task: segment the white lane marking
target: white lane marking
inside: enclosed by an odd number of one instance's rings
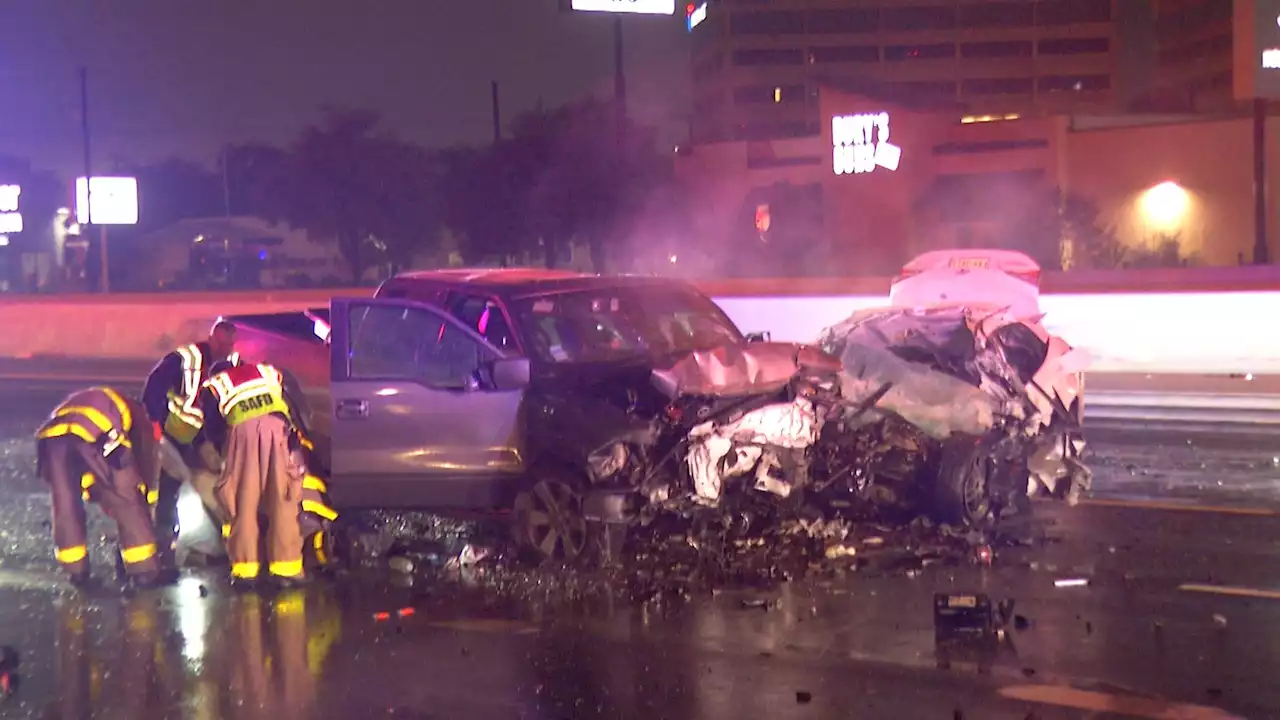
[[[1178,586],[1179,591],[1207,593],[1231,596],[1272,599],[1280,600],[1280,591],[1238,586],[1228,586],[1191,583],[1186,583]]]
[[[1150,720],[1235,720],[1239,717],[1214,707],[1174,702],[1137,696],[1112,694],[1051,685],[1021,685],[1001,688],[998,692],[1003,697],[1029,702]]]
[[[1198,505],[1166,501],[1150,500],[1128,500],[1093,498],[1083,498],[1078,504],[1105,507],[1160,510],[1209,513],[1253,516],[1272,517],[1278,514],[1276,510],[1265,508],[1237,506],[1220,506]]]

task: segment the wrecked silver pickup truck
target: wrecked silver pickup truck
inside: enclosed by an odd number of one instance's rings
[[[323,323],[316,313],[295,318],[239,317],[240,324],[262,328],[241,350],[244,357],[299,369],[294,374],[331,408],[328,421],[332,459],[331,497],[339,508],[507,512],[517,544],[541,559],[576,560],[613,547],[613,539],[660,513],[713,514],[738,498],[769,499],[781,508],[823,508],[846,515],[914,517],[925,513],[950,524],[988,529],[1040,479],[1061,497],[1088,478],[1078,460],[1078,429],[1067,396],[1035,394],[1052,354],[1027,338],[1019,326],[961,312],[916,317],[930,332],[898,327],[911,313],[856,315],[810,347],[745,337],[714,303],[685,283],[661,278],[613,278],[528,270],[418,272],[387,281],[373,300],[336,299]]]
[[[652,375],[654,383],[671,401],[665,417],[646,431],[637,430],[600,448],[591,458],[591,471],[596,480],[624,478],[623,483],[638,487],[650,508],[683,509],[718,506],[727,493],[762,492],[785,498],[824,496],[845,514],[908,519],[922,513],[948,524],[981,529],[992,528],[1006,508],[1013,509],[1038,490],[1069,500],[1088,487],[1089,473],[1080,460],[1078,405],[1061,360],[1031,326],[1017,322],[998,310],[956,306],[921,310],[886,309],[861,312],[826,332],[818,348],[776,343],[728,346],[693,353]]]

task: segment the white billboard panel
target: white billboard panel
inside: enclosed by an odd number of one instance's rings
[[[699,5],[691,10],[687,16],[687,27],[690,32],[701,23],[706,20],[708,11],[707,6],[707,2],[704,1]]]
[[[0,235],[8,233],[19,233],[23,231],[23,218],[19,211],[19,200],[21,193],[21,187],[17,185],[0,185]]]
[[[76,213],[77,221],[82,224],[105,225],[137,225],[139,215],[137,182],[135,178],[119,177],[102,177],[94,176],[91,183],[82,177],[76,179]]]
[[[578,11],[662,15],[674,15],[676,10],[676,0],[571,0],[571,10]]]

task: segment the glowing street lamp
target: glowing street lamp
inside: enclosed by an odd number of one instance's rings
[[[1165,181],[1147,190],[1139,197],[1138,208],[1143,220],[1149,225],[1163,231],[1176,230],[1182,223],[1191,207],[1191,197],[1188,191],[1173,181]]]

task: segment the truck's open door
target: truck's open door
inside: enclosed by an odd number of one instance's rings
[[[528,378],[528,360],[509,358],[470,329],[434,307],[402,299],[334,299],[328,319],[332,386],[332,500],[338,507],[398,507],[409,508],[493,506],[490,495],[522,472],[520,408]]]

